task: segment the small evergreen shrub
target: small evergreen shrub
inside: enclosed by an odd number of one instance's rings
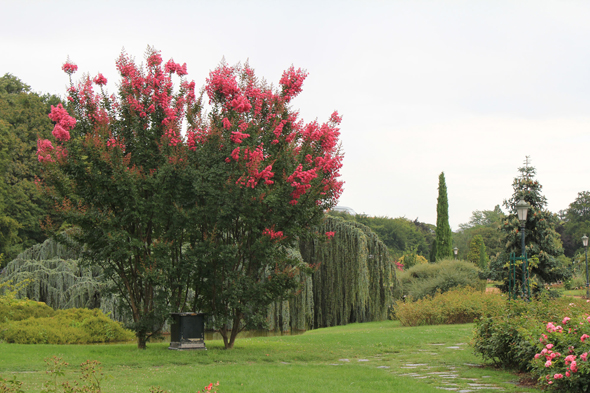
[[[438,293],[443,293],[457,287],[471,287],[484,292],[486,284],[485,281],[479,278],[479,269],[472,263],[466,261],[446,259],[436,263],[422,264],[416,265],[406,271],[399,273],[399,279],[403,288],[403,295],[413,300],[420,299],[429,296],[433,296]]]
[[[471,323],[478,318],[485,315],[495,315],[499,314],[505,305],[505,298],[496,293],[491,293],[487,294],[469,287],[456,288],[445,293],[438,293],[434,296],[430,297],[426,297],[415,302],[397,303],[394,309],[396,319],[400,320],[402,326],[413,326],[443,324]]]
[[[31,344],[82,344],[111,342],[133,340],[134,333],[123,328],[120,323],[111,320],[98,309],[78,309],[54,310],[42,303],[26,300],[0,298],[0,339],[8,343]]]

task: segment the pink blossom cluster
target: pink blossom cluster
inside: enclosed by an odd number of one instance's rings
[[[331,231],[326,232],[325,234],[328,238],[329,239],[333,238],[335,236],[335,232]]]
[[[245,138],[249,137],[251,135],[249,134],[242,133],[238,131],[235,131],[230,134],[232,134],[230,140],[234,143],[241,144]]]
[[[78,67],[78,66],[68,61],[65,61],[67,62],[63,64],[62,69],[64,72],[70,75],[71,75],[77,71]]]
[[[546,327],[547,332],[551,333],[556,332],[563,332],[563,328],[560,326],[556,326],[551,322],[549,322]]]
[[[70,140],[70,135],[69,131],[76,125],[76,119],[69,115],[67,111],[60,102],[56,107],[51,106],[51,111],[48,117],[56,123],[52,132],[52,135],[60,142],[66,142]],[[54,162],[54,160],[51,156],[51,153],[54,149],[53,145],[50,140],[45,139],[37,141],[37,154],[39,162]],[[58,158],[67,156],[67,150],[59,145],[55,151]]]
[[[315,168],[305,171],[303,170],[303,166],[300,164],[296,169],[294,173],[287,178],[287,182],[296,189],[291,193],[292,199],[289,203],[293,205],[297,204],[297,200],[311,188],[311,181],[317,177],[317,169]]]
[[[243,149],[243,158],[247,172],[240,176],[235,183],[241,187],[254,188],[262,179],[266,185],[273,185],[274,181],[270,179],[274,176],[274,172],[272,172],[272,165],[267,165],[261,172],[259,169],[264,159],[263,144],[252,151],[247,147]],[[236,161],[239,161],[241,157],[241,150],[239,146],[232,151],[231,157]]]
[[[175,63],[171,58],[165,65],[165,70],[166,72],[171,74],[175,73],[179,76],[183,76],[188,74],[187,69],[187,64],[185,63],[182,65]]]
[[[296,71],[292,65],[288,70],[284,71],[279,83],[282,88],[283,92],[283,96],[286,102],[290,102],[292,98],[296,97],[302,90],[302,86],[304,81],[308,75],[304,70],[298,69]]]
[[[274,228],[265,228],[262,234],[271,238],[271,240],[277,240],[279,241],[284,239],[285,237],[282,231],[274,231]]]
[[[100,73],[93,79],[94,83],[100,86],[106,85],[107,84],[107,80],[104,76],[104,75]]]
[[[38,139],[37,142],[37,151],[38,161],[43,163],[44,162],[54,162],[54,160],[51,155],[50,153],[54,148],[50,140],[45,139],[41,140],[42,139]]]

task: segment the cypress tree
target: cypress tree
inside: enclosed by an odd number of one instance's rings
[[[441,260],[447,258],[451,258],[453,254],[452,249],[452,236],[449,223],[448,210],[448,204],[447,189],[444,174],[444,172],[440,172],[439,179],[437,206],[436,247],[436,260]]]
[[[478,266],[483,270],[487,267],[487,262],[488,262],[485,244],[482,235],[477,235],[472,238],[469,247],[469,252],[467,256],[467,260],[473,263]]]

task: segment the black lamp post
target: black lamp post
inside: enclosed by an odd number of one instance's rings
[[[454,249],[453,247],[454,257],[455,255],[455,260],[457,260],[458,250],[458,249],[456,246]]]
[[[528,210],[530,206],[523,198],[516,204],[518,218],[520,222],[521,226],[521,242],[522,248],[521,254],[523,258],[522,271],[523,269],[523,289],[523,298],[526,298],[527,278],[527,265],[525,255],[525,228],[527,217]]]
[[[582,238],[582,242],[584,247],[585,247],[585,254],[586,274],[586,298],[590,300],[590,287],[588,269],[588,260],[587,256],[588,252],[588,236],[584,235]]]

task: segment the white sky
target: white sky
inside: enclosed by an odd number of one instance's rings
[[[552,212],[567,208],[580,191],[590,190],[588,150],[590,139],[590,2],[565,0],[557,1],[280,1],[4,1],[0,5],[3,16],[0,26],[0,75],[10,72],[40,92],[64,95],[68,78],[60,69],[67,56],[79,66],[79,72],[104,73],[113,92],[116,79],[115,61],[123,47],[140,61],[148,44],[162,51],[163,58],[188,64],[189,77],[202,87],[209,72],[224,56],[229,65],[249,60],[257,75],[277,84],[283,70],[293,64],[310,72],[302,93],[293,103],[306,121],[325,121],[336,108],[343,116],[341,140],[345,156],[342,173],[346,188],[339,204],[370,215],[409,218],[435,224],[438,175],[444,170],[448,189],[450,225],[454,229],[468,221],[473,210],[491,209],[513,194],[511,184],[526,155],[530,155]]]

